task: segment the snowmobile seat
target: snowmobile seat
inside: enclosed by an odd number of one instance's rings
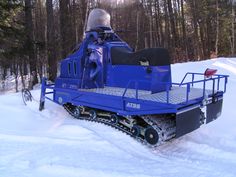
[[[167,49],[161,48],[151,48],[145,49],[135,52],[133,52],[129,49],[125,47],[112,47],[111,51],[111,55],[112,65],[136,65],[155,66],[161,66],[170,65],[170,57]]]

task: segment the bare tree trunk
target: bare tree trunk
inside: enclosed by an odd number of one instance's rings
[[[88,4],[87,0],[82,0],[82,4],[81,2],[83,9],[82,23],[83,22],[84,22],[83,27],[83,36],[86,30],[87,21],[89,10],[89,2]]]
[[[149,39],[150,43],[149,41],[149,47],[153,47],[153,41],[152,28],[152,18],[150,15],[149,20]]]
[[[231,55],[233,56],[235,53],[235,24],[234,26],[235,20],[235,14],[234,5],[234,1],[232,0],[232,10],[231,8],[232,14],[231,26],[232,34],[232,40],[231,44],[232,42],[231,49]]]
[[[164,36],[165,36],[164,45],[165,48],[170,48],[170,45],[168,44],[172,43],[170,41],[170,34],[169,27],[168,12],[167,7],[167,3],[166,1],[168,0],[165,0],[163,1],[164,5],[164,13],[165,23],[164,27],[165,25],[165,29]]]
[[[137,9],[136,20],[136,39],[135,48],[135,52],[138,48],[139,38],[139,12]]]
[[[20,91],[18,89],[18,75],[15,74],[15,88],[16,92]]]
[[[68,55],[71,50],[71,40],[70,42],[71,37],[72,37],[70,32],[71,28],[70,18],[69,7],[69,0],[59,0],[60,10],[60,26],[61,38],[62,56],[64,59]]]
[[[47,38],[46,34],[47,30],[47,19],[46,21],[47,13],[46,15],[47,8],[47,4],[42,4],[45,2],[41,0],[36,0],[35,3],[34,13],[35,13],[34,17],[35,25],[35,45],[36,49],[35,50],[37,61],[37,70],[39,75],[40,81],[41,83],[42,73],[42,63],[46,63],[47,61],[47,42],[46,38]],[[54,24],[53,20],[51,23]],[[55,34],[55,31],[54,32]]]
[[[18,92],[18,76],[19,70],[18,63],[16,59],[14,59],[13,62],[12,66],[14,78],[15,78],[15,91]]]
[[[77,7],[76,9],[77,5],[75,0],[73,0],[72,3],[72,11],[73,21],[73,25],[75,36],[75,42],[77,45],[79,41],[78,30],[78,17],[77,13],[78,15],[77,11]]]
[[[5,82],[7,74],[7,67],[5,66],[3,66],[3,71],[2,78],[3,82],[2,83],[2,90],[4,91],[6,87],[6,82]]]
[[[22,88],[25,89],[26,88],[24,74],[24,70],[23,72],[24,68],[23,64],[24,66],[24,64],[21,60],[21,62],[19,66],[19,70],[22,84]]]
[[[144,40],[145,44],[145,48],[149,48],[148,47],[147,37],[145,36]]]
[[[199,41],[200,45],[200,58],[201,60],[205,58],[208,58],[207,52],[207,48],[205,44],[206,37],[205,34],[206,33],[205,30],[204,22],[203,21],[200,23],[199,24],[200,37],[199,35],[200,39],[200,43]],[[209,45],[208,47],[210,47]]]
[[[186,61],[188,61],[189,57],[189,53],[187,43],[186,26],[185,28],[185,18],[184,9],[183,0],[181,0],[180,4],[181,2],[181,17],[182,15],[181,20],[182,18],[181,22],[182,26],[183,39],[184,49],[185,47],[186,59],[187,57]]]
[[[28,52],[29,61],[30,67],[30,73],[36,73],[36,74],[33,74],[34,76],[32,80],[33,83],[32,84],[33,86],[38,83],[37,75],[36,63],[37,63],[36,58],[35,51],[34,34],[33,22],[32,15],[32,1],[30,0],[25,0],[25,19],[26,35],[27,39],[26,41],[26,45]],[[32,87],[31,89],[33,89]]]
[[[216,13],[216,35],[215,50],[215,55],[218,56],[218,50],[219,36],[219,5],[218,0],[216,0],[216,10],[217,8]]]
[[[162,29],[162,21],[160,17],[160,7],[159,0],[155,0],[155,18],[156,26],[155,24],[156,28],[156,32],[157,42],[157,46],[161,46],[163,45],[162,36],[163,36],[162,32],[163,34]]]
[[[177,44],[176,31],[175,27],[174,16],[173,11],[172,4],[171,0],[167,0],[168,7],[169,17],[171,29],[172,38],[171,39],[172,57],[173,56],[174,56],[176,61],[177,61],[176,58],[177,58],[176,53],[176,42]]]
[[[54,81],[57,75],[57,62],[56,55],[55,33],[54,34],[55,29],[54,24],[53,7],[52,0],[46,0],[47,19],[47,52],[49,68],[49,80]]]
[[[196,11],[195,9],[197,8],[196,4],[196,0],[191,0],[190,3],[193,20],[192,23],[193,21],[194,34],[193,32],[194,36],[194,44],[195,42],[194,49],[194,57],[198,60],[200,60],[201,57],[200,52],[200,45],[198,33],[197,17]]]
[[[150,44],[149,47],[153,47],[153,25],[152,10],[152,0],[149,0],[149,33],[150,37],[149,35],[150,40]]]

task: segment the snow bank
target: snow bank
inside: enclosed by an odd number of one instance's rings
[[[69,116],[63,108],[51,102],[46,102],[46,109],[40,113],[38,110],[38,105],[37,100],[27,106],[23,105],[20,93],[0,95],[0,177],[7,177],[88,177],[119,177],[123,176],[132,177],[181,176],[225,176],[230,177],[236,175],[236,134],[235,123],[236,115],[234,102],[236,97],[235,91],[236,85],[236,58],[219,58],[200,62],[193,62],[181,64],[173,64],[172,69],[173,81],[180,81],[186,72],[190,71],[197,72],[202,72],[207,68],[214,68],[218,69],[218,73],[230,75],[227,92],[224,98],[224,103],[223,112],[220,118],[210,124],[204,126],[196,131],[176,140],[171,141],[155,150],[150,150],[124,134],[105,125],[76,120]],[[39,99],[39,90],[32,92],[35,100]]]

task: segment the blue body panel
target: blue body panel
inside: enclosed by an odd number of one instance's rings
[[[55,89],[54,92],[54,102],[55,102],[62,105],[69,102],[69,103],[73,103],[75,105],[81,105],[95,108],[108,111],[115,112],[116,112],[121,115],[138,115],[153,114],[176,113],[178,108],[178,106],[169,104],[158,103],[150,101],[141,100],[132,98],[127,98],[116,96],[106,95],[94,93],[79,91],[72,91],[72,89],[69,93],[67,89]],[[64,100],[62,101],[59,100]]]
[[[223,97],[223,94],[226,90],[226,85],[228,76],[222,75],[216,75],[210,78],[204,78],[201,80],[194,80],[194,75],[204,75],[200,73],[189,73],[183,78],[185,78],[189,75],[193,77],[191,82],[172,83],[171,74],[171,69],[170,64],[166,65],[137,65],[113,64],[113,59],[111,56],[111,49],[114,47],[126,47],[129,56],[132,50],[124,41],[123,43],[116,34],[112,33],[110,39],[100,43],[98,41],[98,34],[95,32],[89,32],[77,51],[61,61],[61,70],[60,75],[56,80],[54,85],[48,85],[45,79],[42,83],[41,98],[41,102],[44,102],[45,98],[51,99],[46,95],[53,94],[53,98],[52,101],[61,105],[68,103],[90,107],[113,112],[126,116],[129,115],[166,114],[177,114],[177,113],[195,106],[202,106],[204,100],[209,100],[208,104],[213,102],[213,99],[219,99]],[[184,101],[176,103],[171,99],[172,97],[173,86],[177,86],[186,90],[182,95]],[[102,89],[106,90],[106,88],[123,88],[122,94],[118,95],[112,94],[102,94],[96,91],[96,89]],[[196,83],[203,83],[203,87],[201,93],[198,97],[191,97],[191,88]],[[212,82],[212,94],[205,95],[206,90],[205,86],[206,82]],[[136,96],[130,97],[125,95],[132,89]],[[165,97],[164,101],[156,100],[157,95],[160,96]],[[220,91],[220,84],[223,85],[223,91]],[[139,92],[146,93],[146,97],[140,94]],[[53,92],[46,92],[47,89],[51,89]],[[215,88],[215,83],[217,83],[217,88]],[[90,89],[95,89],[95,91],[91,91]]]
[[[146,72],[147,68],[146,66],[138,66],[118,65],[111,65],[108,67],[107,80],[107,86],[117,87],[121,87],[126,88],[129,82],[133,80],[137,80],[138,79],[143,82],[139,82],[139,89],[144,90],[151,90],[152,92],[156,92],[163,91],[166,89],[165,85],[160,83],[169,83],[171,82],[170,71],[170,66],[151,66],[150,68],[152,69],[152,73],[148,73]],[[132,83],[127,87],[130,88],[135,88],[135,87],[134,83]]]

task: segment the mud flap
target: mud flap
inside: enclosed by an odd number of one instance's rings
[[[223,99],[219,99],[221,100],[218,100],[212,103],[207,105],[207,110],[206,108],[207,112],[206,123],[208,123],[216,119],[221,115],[222,107]]]
[[[177,114],[176,117],[176,138],[177,138],[193,131],[199,128],[200,126],[201,111],[199,107],[193,109]]]

